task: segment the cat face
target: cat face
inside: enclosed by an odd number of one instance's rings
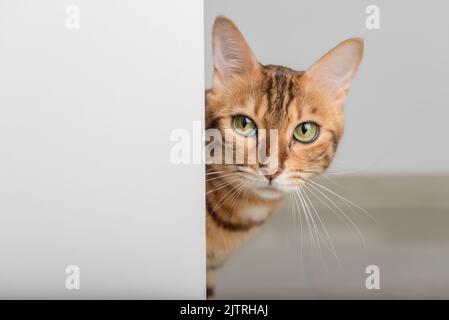
[[[320,59],[305,72],[298,72],[282,66],[262,65],[257,61],[237,27],[228,18],[218,17],[214,25],[213,34],[214,76],[212,90],[206,96],[206,127],[218,129],[226,139],[221,140],[221,146],[224,150],[230,143],[234,161],[238,158],[237,152],[244,153],[240,156],[241,162],[211,165],[209,169],[216,171],[226,180],[234,179],[258,197],[268,199],[278,198],[296,189],[308,180],[326,170],[334,156],[344,128],[343,104],[363,54],[363,42],[359,39],[351,39],[344,41]],[[266,154],[277,165],[271,166],[262,157]],[[254,161],[250,161],[250,155],[256,155]]]

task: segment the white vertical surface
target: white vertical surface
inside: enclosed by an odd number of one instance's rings
[[[193,120],[203,121],[204,54],[203,49],[203,5],[201,0],[134,1],[78,0],[69,2],[53,0],[31,1],[14,1],[0,0],[0,298],[205,298],[204,181],[204,171],[202,165],[176,166],[169,162],[170,132],[176,128],[191,129]],[[80,290],[66,290],[66,265],[79,265],[81,274]],[[80,30],[70,30],[65,28],[66,8],[73,3],[80,8]]]

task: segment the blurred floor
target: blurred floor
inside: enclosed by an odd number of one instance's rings
[[[259,233],[230,258],[217,275],[217,299],[410,299],[449,298],[449,176],[347,176],[331,175],[315,180],[368,211],[376,221],[372,220],[359,208],[350,209],[343,200],[318,185],[306,191],[309,198],[314,204],[332,240],[338,260],[324,246],[324,241],[320,240],[321,250],[311,241],[312,233],[307,233],[307,224],[304,216],[302,216],[304,238],[301,251],[300,221],[298,215],[294,218],[292,208],[288,206],[271,218]],[[380,269],[380,290],[367,290],[365,286],[365,268],[369,265],[377,265]],[[331,204],[330,199],[359,227],[365,241],[365,245],[352,224]],[[327,239],[321,225],[318,229],[322,238]],[[336,217],[329,208],[340,214],[341,220]],[[312,215],[314,209],[309,205]],[[320,225],[316,215],[315,222]]]

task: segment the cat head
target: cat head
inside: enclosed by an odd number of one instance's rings
[[[210,164],[207,168],[220,172],[221,176],[236,179],[254,194],[262,198],[277,198],[295,190],[309,179],[325,171],[333,159],[344,128],[343,105],[363,55],[363,40],[356,38],[345,40],[327,53],[305,71],[295,71],[286,67],[271,65],[263,65],[258,62],[237,26],[228,18],[218,17],[214,23],[212,40],[214,71],[212,88],[206,96],[206,126],[220,131],[223,137],[232,138],[219,140],[223,149],[230,143],[234,161],[238,158],[236,154],[237,150],[244,150],[243,163]],[[270,160],[275,159],[276,166],[267,166],[267,162],[262,160],[261,154],[269,155]],[[253,154],[256,149],[256,161],[250,161],[249,154]],[[277,137],[272,141],[267,132],[275,132]],[[259,152],[262,145],[265,152]]]

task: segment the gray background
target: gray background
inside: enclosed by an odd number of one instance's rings
[[[325,205],[308,192],[335,246],[338,261],[322,246],[321,252],[312,246],[312,232],[305,227],[301,231],[298,217],[304,211],[288,204],[267,223],[258,234],[235,253],[217,274],[217,298],[322,299],[436,299],[449,299],[449,155],[447,126],[449,118],[449,80],[448,3],[443,1],[333,0],[298,1],[294,0],[207,0],[205,6],[206,85],[210,85],[212,72],[210,37],[212,24],[217,14],[227,15],[237,23],[261,63],[279,64],[302,70],[306,68],[339,42],[349,37],[363,36],[366,47],[365,56],[346,103],[346,132],[329,174],[315,180],[367,210],[374,217],[375,223],[358,209],[351,210],[342,200],[329,192],[324,192],[359,228],[365,239],[365,247],[351,224],[340,221],[329,207],[336,208],[321,195]],[[380,290],[367,290],[365,286],[365,267],[373,264],[380,267]],[[365,29],[366,7],[373,4],[380,7],[380,30]],[[319,231],[323,234],[323,227],[318,224]]]
[[[347,126],[344,138],[331,171],[348,171],[360,173],[422,173],[449,172],[449,156],[447,124],[449,119],[449,92],[446,87],[449,82],[449,44],[448,39],[449,21],[446,16],[449,9],[448,3],[443,1],[416,1],[394,0],[363,1],[357,0],[331,1],[327,0],[302,1],[282,0],[277,1],[265,0],[207,0],[205,4],[205,34],[206,84],[210,87],[212,74],[211,45],[211,26],[217,14],[227,15],[237,23],[260,62],[268,64],[280,64],[302,71],[338,43],[349,37],[360,36],[365,39],[365,56],[346,103]],[[372,4],[378,5],[380,9],[380,30],[365,29],[366,7]]]
[[[193,120],[203,119],[203,31],[202,2],[178,0],[162,1],[51,0],[31,1],[0,0],[0,298],[201,298],[205,297],[204,226],[204,171],[202,166],[174,166],[169,162],[170,132],[176,128],[191,128]],[[74,264],[81,268],[81,289],[68,291],[65,287],[65,267]],[[69,4],[79,5],[81,30],[69,31],[65,29],[66,9]]]

